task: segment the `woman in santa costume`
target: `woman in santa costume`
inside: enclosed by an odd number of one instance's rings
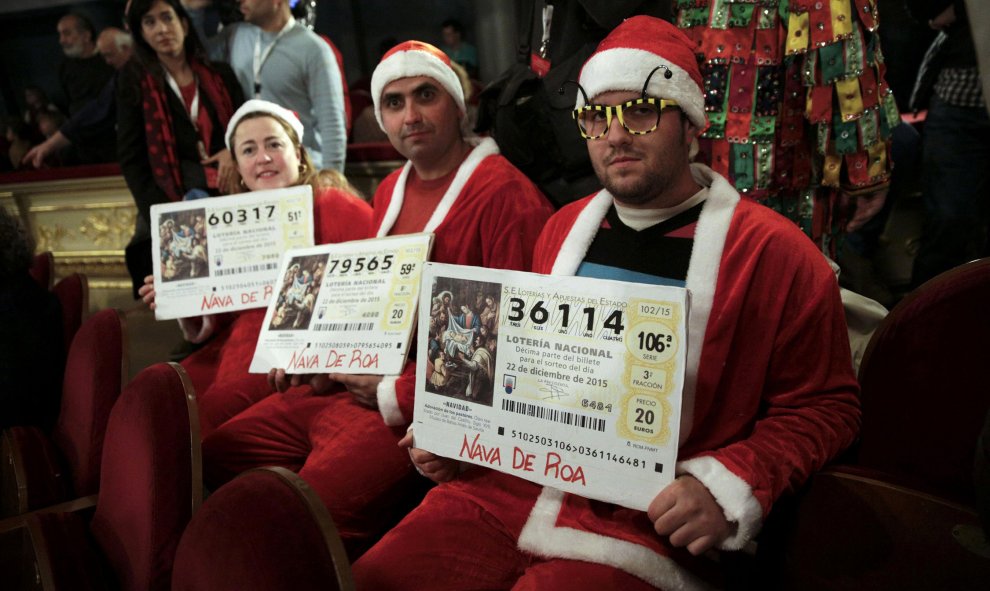
[[[764,207],[742,199],[725,179],[702,164],[689,164],[695,137],[707,126],[701,80],[691,42],[670,23],[642,15],[626,20],[604,40],[582,69],[576,116],[604,190],[561,209],[548,223],[534,253],[534,271],[558,275],[625,276],[645,281],[686,286],[691,296],[677,479],[657,494],[646,513],[591,500],[483,468],[462,469],[453,462],[413,448],[412,459],[423,472],[440,483],[419,506],[356,563],[353,570],[358,589],[703,589],[721,583],[712,550],[739,550],[752,540],[778,496],[795,488],[852,442],[859,425],[858,389],[852,368],[836,278],[815,245],[792,223]]]
[[[433,45],[410,40],[387,52],[372,76],[372,90],[377,119],[394,146],[410,161],[383,180],[375,194],[373,224],[377,237],[427,231],[435,234],[430,261],[515,270],[529,270],[535,241],[553,210],[535,186],[502,156],[493,140],[469,137],[465,131],[466,109],[462,84],[448,57]],[[282,369],[269,375],[279,392],[228,421],[203,443],[207,482],[213,487],[252,467],[275,464],[295,469],[324,500],[351,555],[356,555],[409,508],[410,489],[417,477],[406,451],[397,446],[412,418],[416,366],[411,360],[399,376],[324,374],[313,376],[287,376]]]
[[[244,188],[251,191],[275,189],[306,184],[313,185],[314,235],[317,245],[366,238],[371,226],[371,208],[360,198],[341,190],[321,185],[315,168],[301,141],[304,126],[293,112],[268,101],[253,99],[244,103],[232,116],[225,135],[226,145],[231,152]],[[262,326],[266,309],[258,308],[234,313],[214,314],[179,319],[179,324],[187,341],[205,345],[182,361],[197,389],[203,436],[242,410],[272,393],[265,376],[249,374],[248,370]],[[153,276],[148,276],[140,291],[143,301],[153,308],[155,296]]]

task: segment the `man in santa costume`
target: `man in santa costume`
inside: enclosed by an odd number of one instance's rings
[[[466,132],[466,108],[462,84],[447,55],[432,45],[409,40],[387,52],[373,74],[372,89],[377,119],[394,147],[410,161],[383,180],[375,193],[373,221],[376,237],[419,232],[435,233],[430,261],[515,270],[530,270],[535,242],[553,209],[536,187],[501,155],[494,140],[471,137]],[[214,487],[247,469],[265,465],[283,465],[296,470],[324,500],[350,553],[355,556],[409,508],[408,489],[418,479],[406,451],[397,445],[412,418],[416,367],[410,361],[400,376],[384,376],[333,374],[287,376],[283,370],[273,370],[269,379],[279,391],[231,419],[203,441],[206,479]]]
[[[858,387],[850,364],[849,347],[836,278],[814,244],[792,223],[767,208],[742,199],[725,179],[704,165],[690,164],[693,142],[706,125],[702,83],[691,42],[671,24],[648,16],[629,18],[604,39],[582,69],[575,117],[604,190],[558,211],[543,231],[534,254],[534,271],[559,275],[603,276],[685,286],[691,293],[677,479],[657,494],[646,513],[580,497],[484,468],[461,469],[454,462],[414,448],[411,454],[418,468],[439,483],[417,508],[356,563],[353,570],[358,589],[700,589],[719,584],[719,570],[710,550],[738,550],[753,539],[777,497],[794,489],[854,440],[859,424]]]

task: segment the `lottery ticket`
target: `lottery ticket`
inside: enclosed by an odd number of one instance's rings
[[[683,389],[689,292],[682,288],[577,277],[564,277],[428,263],[423,278],[417,352],[416,400],[413,427],[416,446],[437,454],[489,467],[583,496],[644,510],[657,493],[674,479]]]
[[[308,185],[151,206],[152,230],[152,249],[156,297],[156,318],[160,320],[266,307],[272,297],[282,253],[288,249],[310,246],[314,243],[312,188]]]
[[[325,245],[288,251],[283,258],[275,295],[270,302],[250,370],[255,373],[266,373],[273,368],[282,368],[293,374],[332,373],[399,374],[405,364],[415,323],[422,271],[432,244],[432,233],[421,233]]]

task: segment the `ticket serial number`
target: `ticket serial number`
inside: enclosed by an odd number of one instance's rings
[[[523,432],[511,429],[510,437],[528,443],[532,443],[544,446],[594,458],[601,458],[622,465],[647,468],[646,461],[638,458],[633,458],[592,447],[555,439],[550,437]]]
[[[275,205],[265,205],[246,209],[244,208],[230,209],[219,212],[212,212],[208,217],[207,221],[210,226],[216,226],[221,224],[228,225],[235,223],[233,222],[242,223],[264,221],[270,221],[274,215],[276,207]],[[301,219],[302,212],[298,211],[290,211],[288,217],[288,222],[295,222]]]

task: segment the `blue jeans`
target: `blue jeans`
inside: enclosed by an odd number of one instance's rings
[[[926,212],[926,224],[913,270],[913,282],[916,286],[951,268],[988,255],[988,233],[990,229],[990,117],[985,107],[955,107],[933,96],[924,126],[922,166],[924,204]]]

